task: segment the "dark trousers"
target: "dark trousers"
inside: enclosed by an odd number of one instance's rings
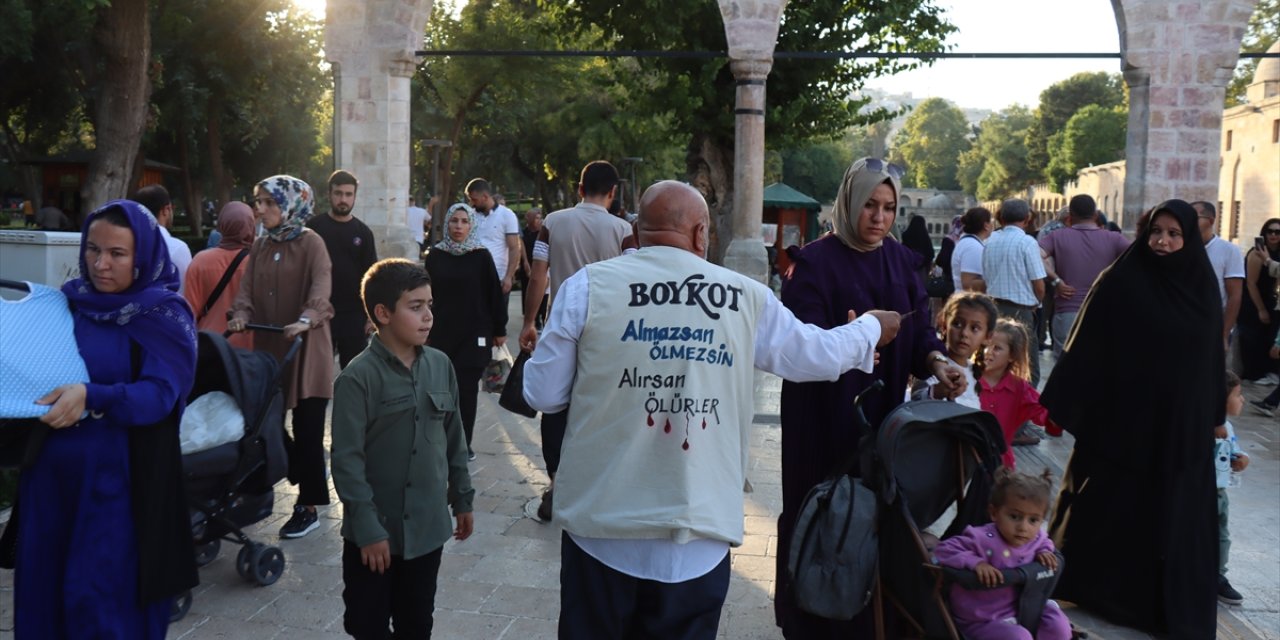
[[[365,332],[365,326],[368,318],[364,311],[359,312],[347,312],[337,313],[330,321],[330,328],[334,351],[338,354],[340,367],[345,369],[349,362],[368,346],[368,337]]]
[[[382,574],[375,573],[362,563],[360,548],[344,538],[342,561],[344,616],[344,630],[358,640],[429,639],[432,633],[434,602],[443,547],[423,556],[407,560],[399,556],[392,556],[390,567]]]
[[[298,504],[311,506],[329,504],[330,500],[326,475],[324,442],[325,416],[328,398],[306,398],[298,401],[292,412],[292,437],[285,439],[289,457],[288,466],[288,479],[299,486]]]
[[[601,639],[636,640],[714,640],[729,583],[730,563],[728,554],[718,566],[703,576],[679,583],[666,583],[635,578],[610,568],[583,551],[567,533],[562,533],[561,606],[558,637],[562,640],[597,640]]]
[[[462,421],[468,450],[471,450],[477,408],[479,388],[479,382],[485,367],[462,367],[455,365],[455,371],[457,380],[459,397],[458,399],[460,416]]]
[[[548,473],[553,479],[557,471],[560,461],[562,444],[567,426],[568,407],[564,410],[556,413],[542,413],[540,427],[543,453]]]
[[[549,296],[544,293],[540,306],[535,316],[535,328],[540,330],[545,324]],[[522,309],[527,305],[525,303],[530,295],[529,284],[529,279],[521,273],[519,276],[522,287],[521,305]]]
[[[1000,318],[1015,320],[1024,326],[1028,334],[1028,357],[1030,362],[1031,384],[1035,388],[1040,380],[1040,346],[1041,342],[1034,332],[1035,328],[1035,309],[1000,299],[995,299],[996,304]]]

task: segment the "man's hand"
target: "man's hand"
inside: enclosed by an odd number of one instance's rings
[[[1048,568],[1056,571],[1058,567],[1058,558],[1052,551],[1041,551],[1036,557],[1038,562]]]
[[[456,527],[453,534],[454,538],[460,541],[465,540],[472,534],[474,523],[472,512],[461,513],[456,515]]]
[[[1077,289],[1064,281],[1056,286],[1056,297],[1061,298],[1068,299],[1075,295]]]
[[[536,347],[538,339],[538,330],[531,324],[525,324],[519,336],[519,342],[522,350],[532,352]]]
[[[506,344],[507,340],[506,336],[495,336],[493,339],[494,346],[498,347],[502,347]]]
[[[247,324],[246,320],[239,318],[234,318],[227,321],[227,329],[228,331],[237,333],[243,331]]]
[[[1269,312],[1265,309],[1258,309],[1258,317],[1260,322],[1265,325],[1269,325],[1271,321],[1271,317]]]
[[[361,547],[361,560],[363,565],[369,568],[370,571],[379,574],[383,574],[389,569],[391,562],[391,556],[388,540],[383,540]]]
[[[993,587],[1003,584],[1003,576],[1002,572],[989,563],[984,561],[975,568],[979,580],[984,586]]]
[[[879,323],[881,328],[881,333],[880,338],[876,346],[879,347],[886,345],[894,339],[900,330],[901,324],[901,315],[895,311],[872,310],[867,313],[875,318]],[[854,312],[850,311],[851,316],[855,315]]]
[[[513,276],[506,276],[502,281],[502,291],[504,295],[509,294],[512,289],[513,285]]]
[[[85,384],[76,383],[59,386],[49,393],[34,402],[39,405],[53,405],[47,413],[39,418],[40,421],[56,429],[64,428],[77,424],[84,412],[87,393]]]

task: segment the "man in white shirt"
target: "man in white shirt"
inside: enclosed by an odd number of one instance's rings
[[[986,284],[986,293],[994,299],[1001,318],[1008,318],[1020,322],[1026,330],[1029,338],[1028,352],[1031,368],[1031,385],[1037,386],[1040,379],[1039,353],[1041,343],[1035,336],[1035,313],[1045,295],[1046,274],[1039,246],[1034,238],[1025,232],[1031,218],[1028,201],[1012,197],[1002,202],[998,215],[1002,227],[987,241],[983,254],[983,274]]]
[[[161,184],[154,184],[143,187],[136,192],[131,199],[145,206],[156,218],[170,254],[170,259],[178,270],[180,286],[180,293],[185,281],[185,274],[192,260],[192,254],[188,245],[182,240],[172,237],[169,230],[173,222],[174,210],[169,192]]]
[[[420,252],[425,250],[425,244],[426,232],[429,228],[431,217],[427,210],[421,207],[416,206],[416,200],[414,196],[409,196],[408,205],[406,212],[406,222],[408,227],[413,234],[420,248]]]
[[[1224,309],[1223,337],[1224,349],[1229,347],[1230,342],[1229,337],[1236,323],[1242,300],[1245,274],[1243,253],[1234,245],[1217,236],[1216,208],[1213,204],[1203,201],[1191,203],[1197,212],[1198,222],[1202,240],[1217,279]]]
[[[467,184],[465,190],[470,204],[477,214],[472,233],[475,239],[489,251],[494,261],[497,273],[500,279],[504,295],[509,295],[513,285],[515,271],[519,264],[519,225],[517,217],[512,210],[496,202],[490,184],[482,178],[475,178]]]
[[[743,531],[742,485],[745,478],[752,411],[753,367],[796,381],[834,380],[850,368],[872,371],[876,348],[895,338],[901,318],[896,312],[874,311],[830,331],[801,323],[760,283],[705,261],[709,216],[704,198],[689,185],[665,180],[645,191],[636,225],[638,252],[587,265],[562,283],[537,349],[526,365],[524,397],[533,408],[546,412],[561,411],[572,402],[557,481],[554,518],[562,527],[560,639],[634,637],[714,640],[729,581],[729,547],[742,544]]]

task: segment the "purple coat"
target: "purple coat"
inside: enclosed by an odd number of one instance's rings
[[[848,322],[848,310],[861,314],[876,309],[915,313],[905,319],[895,340],[880,349],[880,362],[871,374],[850,370],[834,382],[783,383],[781,411],[782,433],[783,511],[779,519],[779,562],[787,559],[795,517],[807,492],[855,450],[864,431],[857,424],[852,399],[876,380],[883,380],[886,388],[863,406],[871,425],[878,425],[889,412],[904,400],[909,374],[922,378],[930,377],[929,352],[946,350],[935,331],[921,274],[924,260],[919,254],[888,238],[879,250],[862,253],[846,247],[835,235],[828,235],[804,247],[796,256],[792,276],[783,287],[782,302],[802,321],[827,329]],[[792,614],[788,595],[776,598],[779,619]],[[789,589],[784,565],[779,567],[779,594]]]
[[[964,532],[942,541],[933,551],[938,564],[949,567],[973,570],[984,561],[1001,570],[1013,568],[1032,562],[1041,551],[1054,551],[1054,545],[1044,531],[1040,531],[1035,539],[1020,547],[1013,547],[1003,540],[993,522],[979,527],[967,527]],[[952,585],[950,595],[952,612],[958,622],[968,625],[1017,617],[1019,592],[1012,586],[990,589],[969,590],[957,585]]]

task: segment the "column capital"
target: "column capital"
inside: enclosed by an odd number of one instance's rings
[[[765,56],[730,60],[730,68],[736,81],[765,81],[771,70],[773,61],[771,52]]]

